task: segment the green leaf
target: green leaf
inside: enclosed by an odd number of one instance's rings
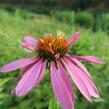
[[[8,82],[14,79],[15,78],[6,78],[4,79],[0,79],[0,87],[2,87]]]

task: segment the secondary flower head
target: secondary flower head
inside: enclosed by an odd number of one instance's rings
[[[93,81],[91,76],[88,71],[85,67],[80,61],[81,60],[98,64],[100,64],[103,62],[99,60],[92,56],[79,56],[71,55],[67,54],[68,49],[77,42],[80,36],[81,35],[77,32],[72,35],[70,39],[66,40],[64,37],[64,34],[61,32],[55,35],[49,34],[49,35],[45,37],[45,36],[38,40],[35,39],[29,36],[25,36],[23,41],[22,43],[23,47],[27,49],[32,51],[37,52],[37,56],[33,58],[25,59],[18,60],[10,63],[6,65],[0,69],[0,72],[7,72],[15,70],[20,68],[24,68],[23,69],[21,73],[17,79],[19,82],[15,89],[11,92],[17,96],[22,96],[27,94],[28,93],[39,84],[40,81],[42,80],[46,67],[47,64],[50,64],[50,71],[52,87],[55,95],[58,100],[60,104],[63,109],[74,109],[75,95],[74,91],[71,84],[69,77],[70,76],[72,80],[73,80],[77,87],[80,91],[85,97],[88,101],[92,102],[93,101],[92,97],[100,98],[99,97],[99,93]],[[68,74],[67,72],[68,70]]]

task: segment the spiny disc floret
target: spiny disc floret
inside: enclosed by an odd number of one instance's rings
[[[67,50],[67,42],[65,38],[61,35],[60,36],[54,35],[49,35],[45,37],[42,37],[38,42],[37,51],[39,56],[45,59],[49,60],[53,60],[58,59],[62,57],[63,57]]]

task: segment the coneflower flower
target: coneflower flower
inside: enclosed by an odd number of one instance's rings
[[[13,71],[20,68],[23,68],[23,70],[18,78],[19,82],[15,89],[11,92],[13,93],[17,96],[21,96],[25,95],[31,91],[32,91],[32,89],[36,87],[42,79],[47,65],[49,65],[50,68],[51,82],[54,93],[62,108],[65,109],[74,109],[75,95],[72,85],[70,81],[69,76],[70,76],[72,80],[73,80],[80,92],[84,95],[87,100],[91,102],[93,101],[92,97],[100,98],[99,93],[89,73],[85,67],[80,61],[81,60],[98,64],[102,63],[103,62],[99,60],[92,56],[78,56],[66,54],[70,47],[75,44],[80,37],[80,35],[77,31],[76,33],[74,33],[70,39],[66,40],[63,33],[59,33],[55,35],[51,34],[38,40],[35,39],[29,36],[24,37],[24,39],[22,43],[23,47],[27,49],[37,53],[36,57],[18,60],[6,65],[0,69],[0,72],[8,72]]]

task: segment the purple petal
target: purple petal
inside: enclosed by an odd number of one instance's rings
[[[82,69],[75,66],[74,64],[72,63],[73,66],[74,68],[77,69],[82,79],[83,79],[84,83],[86,84],[86,86],[91,96],[98,98],[101,97],[99,95],[98,89],[96,88],[96,85],[94,84],[92,79],[91,76],[89,76],[88,70],[87,73],[86,73],[85,69],[82,70]],[[73,61],[74,61],[80,64],[80,65],[84,65],[80,63],[77,59],[73,59]],[[82,67],[83,67],[83,66]],[[84,68],[85,68],[85,67]]]
[[[67,76],[66,71],[65,73],[65,69],[59,61],[58,63],[60,71],[60,73],[62,77],[65,82],[67,87],[68,87],[69,93],[71,94],[72,100],[74,102],[75,100],[74,101],[75,96],[74,89],[73,91],[72,85],[70,81]],[[73,103],[73,104],[74,104],[74,103]]]
[[[67,69],[71,77],[78,88],[83,95],[91,102],[92,102],[92,97],[91,97],[87,88],[84,82],[81,78],[79,74],[78,70],[73,67],[72,64],[68,59],[64,58],[63,60],[62,58],[62,61]],[[67,61],[67,62],[66,63],[66,61]]]
[[[100,98],[100,96],[98,90],[96,86],[93,82],[92,79],[89,78],[86,74],[87,73],[85,73],[81,71],[80,70],[80,75],[84,82],[89,92],[92,97]]]
[[[24,74],[31,68],[32,68],[33,64],[34,66],[38,60],[35,62],[30,64],[25,67],[24,67],[22,71],[16,79],[15,81],[19,81]]]
[[[0,72],[7,72],[12,71],[18,69],[22,67],[24,67],[36,61],[38,59],[32,58],[28,59],[25,59],[17,60],[6,65],[0,69]]]
[[[25,42],[33,46],[36,46],[37,44],[37,40],[29,36],[25,36],[24,39]]]
[[[24,42],[20,43],[22,44],[22,47],[28,50],[35,51],[34,47],[31,45]]]
[[[47,61],[46,61],[42,63],[40,73],[38,78],[36,82],[36,86],[42,79],[46,68]]]
[[[68,40],[67,44],[69,48],[77,42],[80,37],[80,35],[77,31],[76,34],[75,32],[69,40]]]
[[[39,61],[31,68],[25,73],[20,81],[17,86],[13,91],[13,93],[17,96],[22,96],[27,94],[28,93],[39,83],[43,76],[45,70],[46,64],[46,62],[43,62],[43,64],[41,59],[40,61]]]
[[[85,61],[90,62],[97,64],[103,64],[103,61],[100,60],[92,56],[81,56],[83,57],[77,56],[72,56],[72,58],[77,58],[77,59]]]
[[[92,78],[88,71],[82,63],[75,58],[71,58],[73,62],[77,65],[78,65],[79,68],[84,72],[92,79]]]
[[[66,80],[63,80],[66,78],[63,79],[59,66],[58,65],[58,69],[56,68],[54,63],[52,61],[51,63],[50,69],[51,73],[51,81],[53,89],[54,92],[60,104],[63,108],[64,109],[74,109],[74,95],[73,97],[74,93],[72,96],[69,89],[67,85],[69,84],[66,84]]]

